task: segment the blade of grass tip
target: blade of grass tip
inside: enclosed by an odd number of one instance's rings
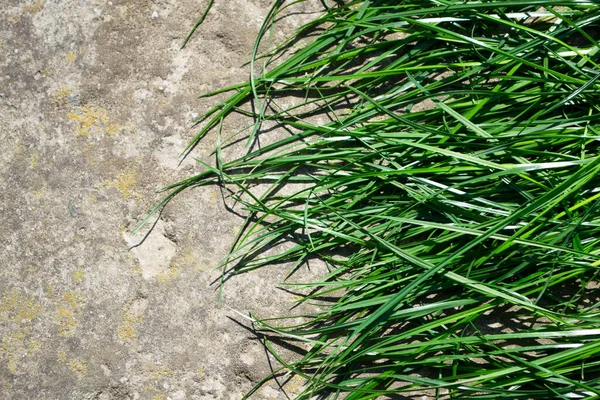
[[[277,376],[278,373],[287,369],[286,365],[282,364],[283,366],[271,371],[271,373],[263,378],[250,389],[242,398],[242,400],[247,399],[259,389],[268,382]],[[227,306],[226,307],[243,318],[251,322],[254,330],[256,330],[254,327],[255,324],[260,324],[260,322],[250,314],[250,316],[248,316],[231,307]],[[266,341],[266,337],[263,337],[263,340]]]
[[[209,2],[205,10],[199,20],[198,20],[185,39],[180,48],[180,50],[183,49],[191,38],[194,33],[197,29],[202,23],[205,19],[209,11],[212,7],[214,0],[209,0]]]
[[[314,19],[295,29],[293,33],[286,38],[280,43],[273,47],[269,48],[259,56],[257,56],[257,59],[267,58],[266,64],[270,65],[285,52],[285,49],[290,47],[295,38],[301,36],[303,32],[307,31],[310,27],[319,25],[319,19]],[[298,4],[309,0],[297,0],[280,7],[280,12],[281,12]],[[245,62],[240,66],[244,67],[250,65],[250,60]],[[274,29],[278,20],[276,18],[272,25]],[[285,20],[285,16],[281,18]]]
[[[246,87],[245,89],[240,91],[228,99],[218,111],[214,108],[214,112],[217,112],[195,136],[181,153],[179,157],[184,157],[188,155],[198,143],[203,136],[216,125],[223,118],[230,114],[230,113],[239,103],[244,101],[250,93],[250,88]]]
[[[522,24],[517,24],[510,21],[502,19],[492,15],[478,14],[479,17],[485,19],[497,22],[497,23],[504,24],[514,29],[526,31],[534,36],[540,36],[549,41],[554,42],[574,52],[584,60],[587,62],[591,63],[598,67],[598,65],[594,61],[590,59],[584,54],[579,52],[577,48],[570,46],[556,37],[552,35],[547,34],[539,30],[534,29]]]
[[[133,236],[147,223],[154,214],[160,210],[171,200],[178,194],[188,187],[184,185],[179,187],[174,191],[167,196],[156,206],[152,209],[144,219],[134,229],[130,234]]]
[[[250,197],[254,203],[258,205],[265,211],[265,215],[263,218],[267,217],[271,211],[268,207],[245,186],[238,181],[233,179],[221,169],[220,170],[205,163],[200,160],[196,160],[200,163],[206,167],[209,171],[225,180],[224,183],[233,183],[240,189]],[[223,293],[223,287],[225,280],[225,276],[224,272],[221,276],[221,282],[219,290],[219,302],[221,302]],[[241,230],[237,236],[239,238],[244,234]],[[182,186],[177,192],[178,193],[182,190],[188,186]],[[169,201],[170,199],[175,193],[168,197]],[[223,265],[224,270],[225,272],[226,265]]]
[[[222,117],[219,122],[217,132],[217,136],[215,148],[215,160],[216,166],[219,172],[219,177],[222,183],[224,181],[223,176],[223,166],[221,150],[221,138],[224,118]]]
[[[541,228],[544,228],[543,224],[532,226],[535,221],[543,219],[543,216],[550,212],[552,208],[579,188],[594,178],[600,170],[600,155],[580,169],[559,185],[526,207],[528,210],[531,205],[543,199],[548,198],[545,209],[531,221],[517,231],[506,241],[489,253],[488,258],[505,250],[514,243],[513,240],[517,238],[526,239]],[[564,211],[558,214],[564,216]]]
[[[551,113],[560,107],[564,106],[587,89],[597,81],[600,76],[600,72],[599,72],[587,82],[583,85],[571,93],[565,98],[550,108],[546,110],[541,115],[540,113],[539,118],[543,117],[543,116]]]
[[[417,20],[409,18],[401,18],[408,22],[435,31],[443,37],[455,39],[465,43],[469,43],[476,47],[482,48],[498,54],[495,58],[503,56],[514,61],[522,63],[530,67],[535,70],[539,70],[561,79],[566,82],[570,82],[584,84],[586,81],[545,67],[532,61],[526,59],[518,54],[495,47],[482,41],[435,25],[425,24]]]
[[[508,357],[530,369],[539,371],[536,375],[541,373],[546,374],[555,378],[560,379],[563,383],[567,383],[574,387],[578,389],[586,389],[591,393],[595,393],[596,395],[600,395],[600,389],[594,388],[584,383],[573,380],[551,369],[544,367],[539,361],[531,362],[527,361],[525,358],[519,357],[508,352],[502,352],[502,349],[497,346],[493,343],[487,343],[501,353],[503,356]]]
[[[270,26],[274,23],[273,21],[277,14],[279,9],[284,2],[284,0],[276,0],[272,7],[271,7],[260,28],[255,40],[250,59],[250,78],[249,85],[258,109],[260,109],[256,117],[255,126],[247,141],[247,147],[251,145],[254,141],[256,134],[260,128],[264,112],[265,112],[267,104],[267,100],[261,101],[258,94],[256,86],[255,65],[257,59],[259,47],[263,37],[269,29]],[[264,76],[264,67],[259,75]]]
[[[532,362],[538,368],[543,368],[545,364],[556,363],[556,367],[559,367],[563,365],[571,359],[580,356],[592,355],[593,353],[598,351],[598,347],[600,347],[600,342],[591,342],[578,347],[567,349],[557,353],[540,358]],[[495,372],[488,373],[478,377],[462,380],[461,383],[467,383],[476,382],[482,380],[492,380],[508,373],[516,372],[525,370],[524,367],[515,366],[507,369],[507,371]],[[596,394],[600,393],[599,389],[592,389]]]
[[[351,24],[348,28],[344,36],[344,39],[340,41],[340,42],[336,48],[333,52],[333,54],[337,54],[343,51],[344,47],[346,46],[349,41],[348,39],[352,36],[357,27],[355,24]],[[356,19],[361,19],[365,14],[369,8],[370,4],[371,4],[370,0],[365,0],[362,4],[355,18]],[[329,66],[326,64],[319,69],[315,71],[313,75],[317,75],[325,68]]]
[[[276,376],[287,369],[284,365],[272,371],[258,382],[247,392],[245,394],[240,400],[246,400],[251,398],[253,394],[254,394],[262,387],[267,383],[272,380],[276,378]]]
[[[248,82],[243,82],[241,83],[235,84],[219,89],[198,96],[198,98],[205,98],[212,97],[218,94],[224,93],[236,90],[238,91],[248,86]],[[222,104],[217,105],[221,107]]]
[[[210,180],[215,176],[212,171],[208,170],[200,173],[189,178],[180,181],[157,190],[157,193],[161,193],[173,189],[183,187],[187,188],[192,186],[199,185],[203,182],[210,183],[214,183]],[[201,163],[201,161],[197,159],[193,159],[197,162]]]
[[[591,43],[592,47],[587,54],[590,57],[594,57],[596,53],[600,50],[600,44],[596,39],[591,36],[583,29],[576,24],[568,17],[564,11],[559,12],[551,8],[547,10],[557,18],[564,21],[571,27],[584,37]],[[582,59],[577,64],[579,68],[583,67],[587,63],[587,59]]]

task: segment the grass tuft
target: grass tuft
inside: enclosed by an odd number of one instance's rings
[[[250,80],[214,93],[230,92],[230,97],[203,115],[201,127],[186,152],[235,112],[253,118],[252,127],[218,140],[215,166],[206,165],[206,171],[165,188],[170,198],[185,189],[220,183],[247,211],[247,221],[223,267],[225,278],[270,264],[291,262],[292,272],[315,256],[327,263],[328,273],[315,282],[285,282],[289,289],[306,293],[301,301],[317,305],[318,310],[299,325],[296,318],[250,319],[266,334],[265,344],[283,366],[272,375],[291,373],[307,380],[299,399],[314,397],[355,399],[384,398],[417,393],[435,398],[510,399],[588,399],[600,397],[600,296],[597,288],[600,259],[600,111],[598,103],[600,70],[598,63],[600,7],[596,1],[579,0],[521,1],[397,1],[358,0],[326,5],[323,15],[307,23],[283,44],[260,53],[262,37],[267,35],[286,8],[278,0],[262,28],[252,56]],[[308,350],[293,362],[282,358],[271,343],[273,338],[308,343]],[[221,159],[221,149],[244,137],[250,147],[248,153],[234,160]],[[265,124],[278,125],[285,134],[259,147],[258,139]],[[266,256],[262,250],[291,239],[294,245]]]

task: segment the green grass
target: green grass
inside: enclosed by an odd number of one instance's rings
[[[274,375],[290,373],[306,378],[305,390],[298,398],[388,398],[415,393],[433,398],[512,399],[600,399],[600,296],[597,287],[600,262],[600,152],[599,63],[600,8],[595,1],[372,1],[337,2],[279,46],[264,50],[264,45],[286,7],[279,2],[269,13],[254,49],[249,81],[210,94],[228,92],[231,96],[204,114],[187,153],[211,130],[217,131],[216,163],[202,173],[162,189],[170,192],[155,212],[180,191],[202,185],[221,184],[249,213],[245,225],[223,265],[223,279],[267,265],[291,265],[287,289],[305,294],[301,301],[316,305],[317,311],[295,325],[296,317],[263,319],[251,315],[255,328],[265,333],[265,344],[283,366]],[[278,354],[272,339],[309,343],[310,349],[291,362]],[[315,257],[324,261],[329,271],[316,281],[301,284],[302,265]],[[222,138],[222,121],[237,112],[254,120],[247,129]],[[249,152],[234,160],[221,159],[222,148],[244,138]],[[268,123],[287,133],[260,146],[261,127]],[[263,255],[265,250],[291,240],[293,244],[272,255]]]

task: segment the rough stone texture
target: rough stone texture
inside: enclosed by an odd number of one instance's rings
[[[190,128],[194,113],[201,113],[216,100],[197,99],[199,94],[245,79],[247,72],[241,65],[248,59],[255,35],[272,1],[260,0],[217,0],[203,27],[185,49],[179,52],[179,45],[207,4],[206,0],[1,0],[0,5],[0,109],[0,175],[2,179],[0,273],[0,398],[5,399],[237,399],[270,370],[263,348],[249,330],[229,319],[237,315],[219,304],[214,269],[225,254],[242,220],[226,211],[217,187],[205,187],[185,193],[169,205],[144,243],[134,248],[142,236],[130,237],[129,232],[161,198],[154,190],[201,169],[190,158],[179,165],[178,156],[194,133]],[[276,267],[236,279],[225,288],[223,303],[241,312],[256,311],[263,316],[275,315],[292,306],[293,297],[273,288],[288,272]],[[262,389],[254,398],[287,398],[275,383]],[[209,160],[210,137],[196,151],[195,156]],[[298,18],[282,21],[283,32],[299,23]]]

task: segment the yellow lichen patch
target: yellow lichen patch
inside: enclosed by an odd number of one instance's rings
[[[289,379],[285,385],[286,392],[287,391],[291,393],[291,394],[296,395],[299,393],[305,382],[303,378],[302,377],[298,375],[294,375],[291,379]]]
[[[77,54],[75,52],[71,51],[70,50],[67,54],[67,62],[69,63],[73,63],[77,58]]]
[[[2,325],[7,327],[0,343],[0,359],[5,359],[8,370],[15,375],[19,373],[19,366],[23,361],[24,358],[33,354],[40,348],[41,344],[39,340],[32,338],[31,331],[32,320],[41,315],[43,308],[41,304],[34,299],[26,295],[17,290],[3,293],[0,303],[0,321]]]
[[[68,366],[71,371],[72,372],[79,378],[83,377],[87,371],[87,364],[86,362],[79,359],[70,359],[67,363]]]
[[[44,199],[48,194],[47,183],[45,179],[41,178],[40,178],[36,180],[35,185],[32,189],[31,193],[34,199],[39,201],[40,200]]]
[[[19,308],[15,316],[15,320],[22,322],[25,320],[30,320],[35,318],[41,314],[42,310],[42,306],[38,303],[31,301],[30,303],[26,304]]]
[[[53,286],[52,283],[47,283],[45,289],[45,294],[46,298],[51,299],[53,299],[56,295],[56,291]]]
[[[122,323],[118,330],[119,337],[123,340],[134,340],[137,336],[136,325],[143,321],[144,318],[143,313],[145,306],[136,307],[135,300],[131,305],[127,306],[124,311],[122,318]]]
[[[75,124],[77,133],[82,136],[101,135],[106,134],[110,136],[115,136],[120,129],[119,124],[113,123],[106,109],[87,104],[78,112],[72,112],[68,114],[68,119]]]
[[[39,165],[38,157],[37,153],[33,153],[31,156],[30,161],[30,168],[32,169],[36,169]]]
[[[77,282],[82,282],[85,276],[85,271],[82,269],[80,268],[72,272],[73,279]]]
[[[151,365],[148,369],[149,369],[150,375],[152,379],[156,381],[162,379],[172,377],[176,374],[168,367],[164,366]]]
[[[71,372],[79,379],[80,379],[86,374],[87,370],[87,362],[80,359],[74,358],[69,358],[64,350],[60,350],[57,355],[57,363],[61,364],[66,365]]]
[[[181,255],[175,258],[173,262],[174,265],[189,268],[191,268],[195,271],[206,271],[209,267],[201,263],[199,259],[195,256],[193,252],[190,248],[186,248]]]
[[[19,329],[8,334],[3,336],[2,341],[0,344],[0,356],[6,356],[7,360],[7,367],[9,371],[13,374],[17,374],[18,359],[17,355],[19,352],[19,348],[22,348],[24,343],[26,334],[24,330]],[[26,328],[28,333],[29,328]]]
[[[72,93],[72,89],[68,88],[62,88],[53,94],[53,96],[55,104],[59,104],[58,105],[66,103],[69,97]]]
[[[125,265],[130,269],[136,274],[141,275],[143,271],[140,264],[138,259],[132,256],[128,256],[125,261]]]
[[[9,16],[7,20],[10,25],[13,25],[19,23],[21,19],[21,15],[17,14],[18,15]]]
[[[17,154],[22,153],[25,151],[25,147],[22,138],[18,137],[16,140],[16,152]]]
[[[133,189],[136,185],[136,173],[131,169],[127,169],[119,174],[114,180],[106,182],[105,186],[109,187],[113,187],[119,190],[121,194],[124,199],[129,199],[133,194]]]
[[[22,9],[23,12],[33,14],[31,15],[38,13],[43,8],[45,4],[45,0],[37,0],[32,3],[33,4],[23,6]]]
[[[180,275],[181,274],[181,270],[180,269],[175,267],[172,267],[157,275],[156,277],[158,281],[163,282],[170,280]]]
[[[197,370],[197,374],[199,378],[201,378],[205,376],[205,371],[203,366],[199,366]]]
[[[26,320],[32,320],[41,314],[43,309],[41,304],[30,297],[21,295],[20,291],[14,290],[13,291],[4,293],[0,302],[0,321],[10,321],[20,323],[26,322]]]
[[[36,339],[30,339],[28,342],[27,348],[27,352],[24,354],[29,354],[33,353],[37,351],[41,348],[41,341]]]
[[[109,136],[113,137],[117,134],[120,129],[120,125],[111,123],[106,126],[105,131]]]
[[[197,271],[206,271],[210,269],[211,268],[207,265],[203,264],[199,262],[195,265],[194,270]]]
[[[0,344],[0,358],[6,358],[8,370],[15,375],[19,373],[19,366],[25,357],[33,354],[38,351],[41,346],[41,341],[31,338],[30,329],[29,325],[24,327],[18,328],[4,335]]]
[[[73,291],[69,291],[64,293],[63,294],[63,298],[64,302],[70,306],[70,308],[75,310],[81,308],[83,304],[83,298],[81,293],[79,292]]]
[[[40,200],[44,198],[48,194],[48,190],[44,187],[39,187],[41,188],[34,189],[32,192],[33,196],[36,200]]]
[[[121,18],[125,18],[130,10],[134,8],[134,6],[130,3],[129,2],[123,5],[118,5],[117,7]]]
[[[10,292],[5,292],[2,297],[0,304],[0,315],[13,311],[14,309],[18,307],[20,293],[17,291]],[[3,320],[8,321],[8,317]]]
[[[57,318],[60,332],[61,336],[70,336],[74,334],[76,330],[78,324],[78,320],[74,316],[73,310],[61,307],[57,312]]]
[[[153,397],[153,400],[167,400],[168,398],[165,394],[161,393],[158,394]]]
[[[157,364],[150,362],[145,362],[142,367],[147,376],[153,381],[153,386],[147,386],[146,389],[156,392],[160,392],[155,386],[164,386],[165,381],[175,376],[175,372],[167,366]]]
[[[57,322],[59,326],[60,335],[66,337],[71,336],[76,332],[79,322],[76,316],[77,311],[83,307],[83,299],[80,293],[72,291],[63,293],[63,297],[60,305],[57,311]]]
[[[135,328],[132,321],[127,321],[122,325],[120,326],[118,331],[119,333],[119,337],[123,340],[132,340],[136,338],[137,337],[136,333]]]

